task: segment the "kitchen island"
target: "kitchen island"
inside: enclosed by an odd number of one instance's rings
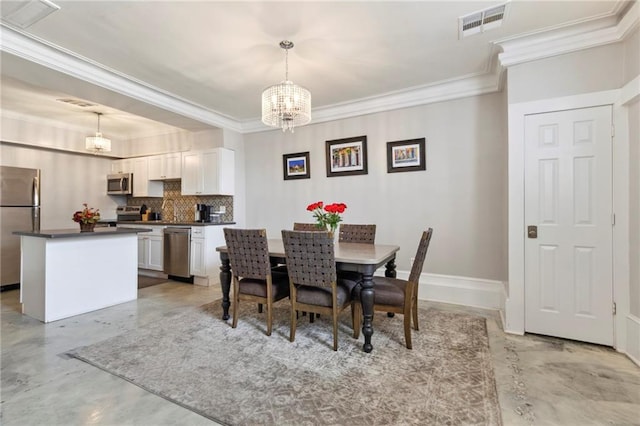
[[[78,229],[46,230],[38,231],[17,231],[12,233],[21,237],[21,270],[20,299],[23,313],[46,323],[137,299],[137,233],[150,231],[139,228],[106,228],[96,228],[94,232],[82,232]]]

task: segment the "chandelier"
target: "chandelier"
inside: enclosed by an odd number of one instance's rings
[[[286,40],[280,41],[280,47],[285,50],[285,80],[278,84],[269,87],[264,90],[262,94],[262,121],[265,125],[282,128],[283,132],[290,130],[293,134],[295,126],[305,125],[311,121],[311,95],[309,91],[303,87],[297,85],[288,79],[288,50],[294,47],[293,42]]]
[[[111,140],[103,137],[100,131],[100,117],[102,114],[98,112],[94,112],[98,117],[98,125],[96,134],[93,136],[86,137],[85,142],[85,147],[87,150],[95,152],[96,154],[104,152],[111,152]]]

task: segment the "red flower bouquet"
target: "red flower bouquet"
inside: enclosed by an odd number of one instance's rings
[[[340,214],[346,210],[347,206],[343,203],[334,203],[325,206],[322,200],[307,206],[307,211],[311,211],[319,228],[326,229],[334,234],[339,224],[342,220]]]

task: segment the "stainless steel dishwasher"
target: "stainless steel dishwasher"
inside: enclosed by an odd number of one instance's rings
[[[163,272],[170,275],[187,278],[190,278],[190,237],[191,229],[183,227],[168,227],[164,229],[163,241],[164,245],[163,250]]]

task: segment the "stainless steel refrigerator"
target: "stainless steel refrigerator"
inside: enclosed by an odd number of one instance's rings
[[[20,230],[40,230],[40,170],[5,166],[0,166],[0,226],[1,230],[0,249],[0,290],[16,288],[20,281],[20,237],[11,233]]]

